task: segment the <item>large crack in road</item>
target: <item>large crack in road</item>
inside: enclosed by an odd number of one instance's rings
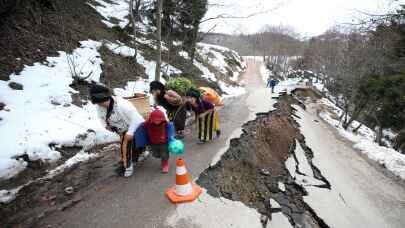
[[[277,109],[268,113],[258,114],[256,119],[247,123],[243,127],[243,133],[240,138],[231,141],[229,150],[224,154],[219,162],[205,170],[200,176],[197,182],[206,189],[209,194],[215,197],[223,197],[231,200],[243,202],[247,206],[257,209],[262,215],[262,226],[266,228],[268,223],[272,218],[273,213],[282,213],[286,216],[293,227],[303,227],[324,228],[329,227],[303,199],[307,194],[305,186],[331,189],[331,185],[312,161],[314,155],[310,148],[306,145],[304,136],[300,133],[299,126],[295,119],[293,104],[302,104],[291,96],[285,95],[280,97],[276,105]]]

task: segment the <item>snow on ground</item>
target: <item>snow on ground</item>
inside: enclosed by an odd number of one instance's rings
[[[98,154],[92,153],[88,153],[83,150],[82,150],[69,159],[63,164],[50,171],[49,172],[45,177],[45,179],[50,178],[62,172],[67,168],[71,167],[76,164],[82,162],[88,161],[90,159],[94,158],[98,156]]]
[[[103,17],[108,20],[102,20],[107,26],[111,28],[115,26],[114,24],[109,21],[111,18],[119,20],[118,25],[119,27],[124,28],[129,22],[128,17],[127,17],[129,13],[129,5],[128,1],[122,0],[94,0],[96,4],[92,5],[94,4],[87,3],[92,7],[103,16]]]
[[[245,61],[234,51],[225,47],[203,43],[197,43],[197,51],[200,56],[210,65],[216,68],[220,73],[227,76],[229,71],[232,70],[232,77],[228,78],[232,81],[238,81],[241,74],[247,67]],[[205,66],[200,62],[194,59],[194,65],[203,73],[202,77],[212,81],[217,82],[221,89],[225,94],[223,97],[232,97],[241,95],[246,93],[245,88],[238,86],[233,86],[229,85],[223,81],[217,79],[214,73],[213,73]],[[230,66],[226,60],[226,58],[230,58],[229,54],[233,60],[238,61],[242,68],[238,66]],[[188,54],[184,52],[179,52],[180,55],[187,59],[189,58]]]
[[[139,50],[137,54],[137,63],[144,66],[146,75],[148,76],[148,80],[140,79],[136,81],[129,81],[124,89],[118,88],[114,90],[115,94],[119,96],[127,97],[131,96],[135,93],[133,92],[142,93],[149,91],[149,86],[148,82],[155,80],[156,61],[150,61],[145,59],[143,55],[142,51]],[[131,48],[120,42],[116,40],[116,43],[110,42],[106,42],[106,47],[111,51],[116,54],[121,55],[125,57],[133,57],[135,54],[135,49]],[[162,62],[162,66],[161,77],[164,72],[168,75],[178,75],[182,73],[182,71],[169,64]],[[165,81],[162,76],[160,80],[164,83]]]
[[[390,171],[400,178],[405,179],[405,156],[394,149],[381,146],[374,142],[375,136],[375,132],[369,128],[365,126],[363,126],[359,129],[357,134],[351,131],[353,128],[346,130],[342,127],[340,121],[333,117],[338,117],[342,110],[328,100],[324,98],[319,102],[323,105],[327,106],[329,111],[320,112],[319,116],[328,123],[332,126],[338,130],[339,134],[355,143],[353,147],[359,150],[369,158],[373,160],[386,167]],[[361,124],[356,121],[351,125],[355,126]]]
[[[210,65],[211,65],[217,68],[221,73],[226,74],[228,73],[229,66],[225,59],[226,58],[224,54],[227,53],[231,54],[235,60],[240,59],[239,55],[234,51],[224,47],[220,46],[203,43],[198,43],[197,46],[197,50],[200,55],[205,57]],[[239,72],[243,70],[239,68],[237,71]]]
[[[104,45],[114,53],[127,57],[134,56],[135,50],[117,41],[115,43],[107,41],[101,42],[89,40],[81,42],[81,47],[74,50],[71,55],[60,51],[58,57],[48,57],[45,64],[36,63],[32,66],[26,66],[19,75],[11,75],[9,81],[0,81],[0,100],[6,104],[6,111],[0,112],[0,118],[2,118],[0,132],[4,142],[0,146],[1,153],[0,158],[0,179],[9,179],[25,169],[26,162],[15,158],[26,153],[30,160],[41,160],[51,162],[60,159],[60,153],[56,150],[56,146],[83,146],[86,150],[97,144],[109,143],[118,140],[117,136],[104,129],[98,118],[94,105],[87,103],[82,108],[72,104],[72,94],[79,93],[69,86],[73,81],[72,72],[81,77],[89,77],[85,80],[98,82],[100,78],[102,61],[97,49]],[[154,80],[156,62],[146,60],[140,50],[137,56],[138,63],[144,66],[149,80],[141,79],[137,81],[129,81],[125,88],[117,88],[113,91],[119,96],[132,96],[135,92],[144,93],[149,89],[148,82]],[[244,87],[231,87],[222,82],[218,82],[222,89],[231,97],[245,93]],[[172,74],[181,74],[180,70],[163,62],[162,70]],[[216,76],[200,63],[196,62],[198,67],[203,71],[205,77],[216,80]],[[12,81],[23,85],[24,89],[20,91],[11,89],[8,85]]]
[[[176,207],[176,211],[168,217],[167,222],[169,226],[174,227],[180,226],[183,227],[208,227],[215,228],[232,227],[239,228],[253,227],[261,228],[260,215],[257,211],[244,205],[243,203],[222,198],[217,198],[210,196],[205,189],[198,199],[193,202],[184,204],[180,204]]]
[[[180,51],[179,54],[180,56],[188,60],[190,58],[188,53],[185,51]]]
[[[285,187],[284,183],[280,182],[278,182],[278,187],[281,191],[285,192],[286,191],[286,187]]]
[[[144,38],[145,37],[137,37],[136,40],[138,42],[145,45],[149,46],[151,48],[156,50],[157,48],[156,44],[154,43],[158,43],[156,41]],[[162,40],[161,45],[162,52],[163,51],[169,51],[169,50],[164,42]]]
[[[47,64],[36,63],[32,66],[26,66],[19,75],[12,74],[9,81],[0,81],[0,100],[5,103],[8,110],[0,112],[0,133],[2,137],[0,161],[0,178],[5,179],[15,175],[25,167],[25,163],[14,159],[18,155],[28,154],[30,160],[56,161],[60,158],[60,154],[53,145],[74,146],[82,146],[86,149],[91,147],[95,144],[112,142],[118,139],[115,135],[106,131],[99,121],[95,108],[92,104],[87,104],[82,107],[72,105],[72,94],[78,93],[69,86],[73,81],[71,70],[74,64],[77,74],[85,76],[91,74],[87,81],[99,81],[102,61],[97,50],[101,43],[89,40],[81,42],[81,47],[74,50],[71,55],[60,51],[58,57],[47,57]],[[14,90],[8,87],[9,82],[17,82],[24,86],[23,90]]]
[[[194,60],[194,64],[202,73],[202,77],[212,81],[215,82],[217,82],[217,79],[214,73],[210,72],[208,68],[198,61],[196,60]]]
[[[244,87],[236,86],[229,86],[224,83],[225,82],[219,81],[218,84],[223,92],[226,94],[222,96],[222,98],[226,98],[238,96],[242,95],[246,93],[246,89]]]
[[[32,180],[16,188],[8,190],[0,190],[0,203],[4,203],[6,204],[12,202],[16,197],[19,191],[24,187],[31,184],[31,183],[42,180],[49,179],[62,172],[67,168],[71,167],[76,164],[82,162],[88,161],[89,159],[94,158],[98,156],[97,154],[91,154],[87,153],[82,150],[78,153],[69,159],[63,164],[50,171],[43,177],[36,179],[37,180]]]
[[[2,203],[6,204],[11,202],[15,199],[17,194],[19,191],[23,186],[20,186],[20,187],[9,190],[0,190],[0,203]]]

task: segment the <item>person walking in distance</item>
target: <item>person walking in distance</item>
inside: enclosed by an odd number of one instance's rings
[[[133,135],[135,131],[144,121],[143,117],[138,112],[136,108],[128,101],[122,98],[113,96],[109,88],[105,87],[106,86],[96,84],[91,86],[90,93],[91,102],[96,105],[99,117],[102,123],[107,129],[120,135],[121,139],[120,148],[121,161],[123,168],[123,175],[126,177],[132,176],[133,172],[133,161],[137,161],[140,153],[142,150],[136,148],[135,143],[133,140]]]
[[[268,79],[267,86],[265,87],[270,88],[271,88],[271,93],[274,93],[274,89],[277,83],[277,81],[273,78],[269,77]]]

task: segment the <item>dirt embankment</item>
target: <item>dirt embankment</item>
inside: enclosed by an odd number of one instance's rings
[[[283,213],[289,220],[293,227],[330,227],[303,201],[303,196],[307,195],[305,189],[298,185],[287,169],[285,162],[289,156],[295,157],[295,143],[297,139],[304,151],[305,155],[312,168],[315,178],[325,183],[316,187],[330,188],[328,181],[324,178],[319,170],[312,163],[313,153],[305,144],[305,137],[300,133],[298,124],[293,118],[295,110],[290,104],[303,104],[292,97],[285,95],[280,98],[275,111],[259,114],[256,120],[246,123],[243,127],[243,133],[240,138],[232,140],[229,149],[215,166],[209,168],[200,175],[198,183],[207,189],[208,193],[216,197],[224,197],[231,200],[240,201],[250,207],[256,208],[263,216],[263,228],[271,218],[273,213]],[[270,204],[271,198],[281,205],[281,209]]]

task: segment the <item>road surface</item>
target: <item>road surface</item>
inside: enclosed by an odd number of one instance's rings
[[[318,118],[313,111],[301,111],[301,130],[307,139],[307,144],[314,152],[315,156],[314,161],[332,184],[332,191],[324,190],[310,190],[310,195],[306,199],[310,206],[327,222],[330,227],[405,227],[405,190],[401,185],[383,173],[380,168],[369,163],[355,151],[329,127]],[[241,221],[237,227],[246,227],[241,220],[241,216],[246,215],[246,220],[259,218],[255,211],[250,210],[238,215],[237,211],[228,214],[219,208],[211,208],[207,206],[212,199],[204,195],[197,203],[186,206],[177,207],[169,202],[164,195],[165,190],[174,184],[174,158],[172,158],[170,174],[164,175],[159,172],[159,160],[149,159],[136,169],[134,176],[127,178],[120,178],[87,191],[85,199],[76,205],[64,211],[55,213],[44,219],[43,224],[52,227],[95,227],[100,228],[119,227],[138,227],[142,228],[163,227],[227,227],[225,221]],[[195,136],[189,135],[185,138],[186,152],[185,159],[188,170],[192,178],[196,178],[214,160],[219,158],[220,153],[225,151],[231,137],[238,137],[242,124],[248,120],[254,118],[256,112],[265,112],[271,110],[274,102],[269,98],[270,94],[265,89],[259,70],[260,64],[250,60],[248,70],[242,77],[242,82],[247,90],[247,94],[226,100],[226,106],[220,112],[222,134],[221,138],[205,145],[197,145]],[[278,212],[277,221],[272,221],[271,226],[279,228],[290,227],[286,218]],[[189,214],[182,216],[183,220],[168,224],[168,219],[179,213]],[[245,221],[249,227],[259,226],[257,221]],[[198,216],[199,212],[202,215],[200,221],[193,222],[192,216]],[[242,204],[222,203],[232,207],[244,207]],[[207,220],[207,226],[200,224]],[[206,207],[197,207],[202,204]]]

